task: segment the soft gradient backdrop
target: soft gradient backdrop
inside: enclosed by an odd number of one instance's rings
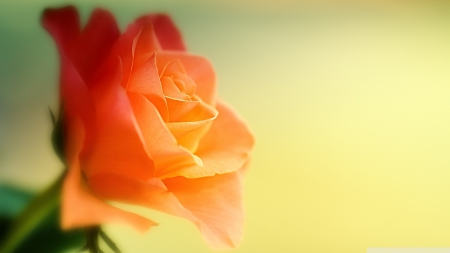
[[[257,253],[262,252],[365,252],[368,247],[450,247],[450,6],[443,1],[267,1],[200,1],[87,0],[76,2],[85,21],[93,7],[101,6],[114,12],[122,29],[138,15],[158,11],[170,13],[183,33],[190,51],[207,56],[213,63],[218,74],[220,95],[237,109],[248,121],[255,133],[257,142],[252,166],[245,187],[246,222],[244,239],[239,248],[231,252]],[[50,146],[51,123],[47,106],[57,109],[58,59],[55,43],[40,26],[40,14],[44,8],[61,6],[69,2],[44,0],[26,1],[0,0],[0,181],[39,191],[58,176],[62,167]],[[207,253],[211,252],[195,227],[187,221],[141,208],[125,207],[137,210],[162,224],[142,235],[129,228],[112,224],[105,227],[124,253],[157,252]]]

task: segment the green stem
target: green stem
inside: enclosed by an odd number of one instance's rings
[[[63,178],[65,173],[62,175],[47,189],[39,195],[34,198],[30,203],[14,221],[5,239],[0,246],[0,253],[12,253],[27,237],[39,224],[60,202],[60,196]]]

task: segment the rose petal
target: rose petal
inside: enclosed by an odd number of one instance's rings
[[[254,138],[248,127],[242,118],[230,107],[223,102],[219,100],[217,105],[217,109],[219,113],[217,117],[212,124],[208,132],[203,136],[195,153],[203,161],[203,166],[187,166],[171,173],[164,174],[164,178],[174,177],[178,175],[188,178],[195,178],[212,176],[218,174],[223,174],[233,172],[239,170],[249,159],[251,150],[254,144]]]
[[[128,84],[130,76],[133,66],[134,56],[133,47],[134,41],[136,37],[139,34],[140,28],[136,26],[138,25],[132,24],[127,27],[126,32],[120,36],[118,40],[115,44],[111,51],[111,57],[115,58],[115,57],[119,56],[122,61],[122,67],[123,78],[121,83],[124,88],[126,88]]]
[[[218,113],[215,109],[200,101],[184,101],[166,97],[169,113],[169,120],[171,121],[165,124],[177,140],[179,144],[191,151],[193,153],[195,152],[201,139],[210,127],[213,120],[217,117]]]
[[[155,179],[147,182],[134,179],[126,176],[108,173],[99,174],[89,179],[89,183],[90,187],[96,195],[106,199],[144,206],[187,219],[196,224],[211,247],[218,249],[235,248],[242,238],[243,230],[242,179],[240,172],[232,173],[197,179],[188,179],[181,177],[165,179],[164,183],[167,187],[168,191]]]
[[[173,82],[172,78],[166,77],[162,77],[161,79],[161,83],[164,95],[171,98],[174,98],[182,100],[190,100],[190,96],[186,95],[185,93],[181,92],[177,85]]]
[[[194,101],[177,99],[169,97],[166,97],[166,100],[169,113],[169,122],[176,122],[193,121],[197,121],[207,119],[215,116],[213,112],[211,115],[204,113],[200,116],[206,116],[204,117],[198,117],[197,113],[201,113],[202,110],[200,101]],[[182,120],[186,118],[188,120]],[[192,116],[185,116],[190,115]]]
[[[146,23],[141,29],[138,35],[136,36],[134,44],[133,43],[134,68],[138,67],[142,64],[146,63],[150,58],[154,57],[154,52],[161,50],[161,47],[156,36],[152,23]]]
[[[206,58],[199,56],[185,53],[173,52],[169,52],[164,51],[156,53],[156,57],[157,65],[158,69],[162,69],[170,62],[178,59],[182,63],[185,70],[186,70],[187,76],[191,78],[195,82],[196,86],[196,94],[206,103],[212,106],[215,106],[217,96],[217,92],[216,75],[214,70],[210,62]]]
[[[166,191],[167,189],[160,179],[155,178],[151,180],[147,181],[136,180],[135,178],[111,173],[102,173],[94,176],[89,179],[89,186],[96,195],[102,198],[125,203],[144,206],[170,214],[179,216],[195,222],[197,222],[196,218],[192,216],[189,210],[185,209],[178,201],[176,197],[171,193]]]
[[[178,59],[168,62],[164,67],[164,68],[159,71],[160,73],[161,78],[168,77],[172,79],[175,83],[179,89],[179,90],[185,94],[190,96],[194,96],[196,91],[196,85],[195,83],[187,74],[182,63]]]
[[[79,159],[78,155],[81,149],[83,140],[83,131],[81,121],[77,118],[72,118],[72,120],[67,128],[68,134],[67,146],[66,150],[68,153],[69,163],[68,173],[64,181],[62,190],[61,225],[63,229],[69,229],[79,227],[96,225],[108,222],[121,222],[131,225],[141,232],[147,231],[151,226],[158,224],[150,220],[132,213],[124,211],[109,205],[89,193],[83,185],[81,181],[81,177]]]
[[[217,109],[219,112],[219,116],[217,117],[209,130],[200,141],[198,148],[195,154],[201,158],[204,164],[203,168],[206,174],[212,175],[214,173],[220,174],[235,171],[243,167],[243,166],[249,159],[251,149],[252,150],[254,143],[253,135],[244,121],[233,109],[222,101],[220,99],[217,104]]]
[[[136,20],[134,24],[142,25],[148,22],[152,22],[155,29],[155,32],[161,45],[164,50],[172,50],[187,51],[185,46],[181,35],[177,28],[169,16],[164,14],[152,14],[150,15],[143,16]]]
[[[132,77],[132,72],[137,69],[141,69],[142,65],[146,65],[152,59],[155,50],[160,50],[161,48],[154,32],[153,26],[150,22],[142,25],[134,24],[129,25],[125,33],[120,38],[112,50],[111,56],[119,55],[123,62],[123,78],[122,83],[123,87],[128,88],[129,82]]]
[[[82,153],[86,153],[90,149],[93,142],[96,131],[96,127],[95,123],[96,119],[94,103],[83,81],[74,68],[70,61],[66,59],[64,55],[61,55],[61,90],[62,108],[59,109],[64,111],[64,120],[66,124],[74,117],[78,115],[81,119],[85,128],[84,131],[86,137]]]
[[[146,146],[154,160],[156,168],[156,176],[160,176],[169,173],[175,173],[179,169],[187,166],[202,165],[201,160],[197,157],[193,155],[188,151],[178,145],[176,140],[167,128],[160,116],[156,107],[143,96],[139,94],[128,93],[128,96],[132,105],[136,119],[142,132],[142,135],[145,141]]]
[[[168,119],[168,111],[166,102],[161,83],[159,78],[158,71],[156,67],[155,58],[155,54],[145,63],[133,70],[127,89],[127,92],[130,92],[143,95],[153,103],[156,107],[164,120],[167,121]]]
[[[120,32],[114,17],[110,12],[102,9],[95,9],[92,13],[88,22],[79,37],[79,43],[78,41],[77,51],[73,57],[76,59],[76,66],[84,80],[89,81],[103,62],[107,59],[114,44],[120,35]]]
[[[177,99],[169,97],[166,97],[166,99],[169,115],[169,122],[173,123],[178,122],[186,123],[187,122],[194,122],[208,120],[214,120],[217,116],[217,110],[207,104],[202,102],[202,101],[195,98],[195,96],[193,100],[185,100]]]
[[[85,82],[89,81],[100,66],[109,55],[110,50],[120,34],[120,33],[114,18],[108,11],[100,9],[94,10],[85,28],[81,33],[79,22],[79,18],[76,8],[72,6],[59,9],[45,9],[42,20],[43,25],[52,36],[57,44],[61,54],[65,54],[75,67],[78,72]]]
[[[49,33],[52,36],[56,43],[60,52],[65,54],[68,57],[72,56],[72,52],[74,49],[80,33],[80,28],[78,12],[74,6],[68,6],[66,7],[57,9],[49,8],[44,10],[42,18],[42,25]]]
[[[244,217],[242,200],[243,178],[240,170],[236,172],[195,179],[189,179],[182,177],[164,179],[164,183],[167,187],[169,192],[172,192],[183,206],[191,212],[199,221],[199,228],[205,238],[212,248],[219,249],[224,249],[235,248],[241,240],[243,235],[243,225]]]
[[[115,60],[107,64],[99,71],[99,75],[94,79],[97,83],[93,87],[91,92],[96,108],[97,116],[97,134],[93,144],[93,148],[85,160],[83,171],[89,177],[105,171],[132,176],[145,180],[154,176],[154,165],[145,146],[143,137],[134,116],[133,111],[125,91],[120,83],[122,67],[120,63],[120,57]]]

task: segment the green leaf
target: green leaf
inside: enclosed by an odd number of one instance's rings
[[[0,185],[0,217],[6,218],[10,218],[16,216],[25,206],[32,198],[33,194],[30,192],[20,189],[14,187],[9,185]]]
[[[65,138],[63,120],[64,122],[64,105],[65,104],[61,103],[58,116],[57,119],[50,107],[49,109],[50,114],[53,124],[53,129],[51,139],[53,148],[55,152],[61,161],[65,164],[64,149]]]

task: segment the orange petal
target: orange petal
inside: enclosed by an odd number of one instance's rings
[[[209,109],[202,110],[203,108],[200,101],[183,100],[169,97],[166,97],[167,107],[168,105],[169,118],[169,122],[198,121],[208,119],[214,117],[215,115],[213,110],[207,110]],[[204,107],[207,108],[209,107]]]
[[[88,178],[98,173],[107,171],[120,174],[129,175],[145,180],[154,176],[154,165],[146,149],[143,138],[134,116],[133,111],[125,91],[120,84],[122,68],[120,64],[120,59],[116,59],[116,61],[104,66],[99,72],[101,74],[95,78],[96,82],[92,89],[91,93],[96,107],[97,119],[97,133],[91,150],[85,158],[82,169]]]
[[[203,162],[203,167],[191,172],[187,171],[183,175],[186,177],[210,176],[216,174],[221,174],[235,171],[241,168],[249,160],[250,154],[254,144],[254,138],[247,125],[241,117],[230,107],[223,102],[219,100],[217,106],[219,113],[218,117],[214,121],[211,127],[201,140],[195,154],[201,158]]]
[[[164,95],[168,97],[169,97],[182,100],[190,100],[190,96],[186,95],[185,93],[181,92],[177,85],[173,82],[172,78],[166,77],[162,77],[161,79],[161,83]]]
[[[162,70],[159,71],[160,73],[161,78],[168,77],[172,79],[175,83],[181,92],[182,92],[190,96],[194,96],[196,91],[196,85],[194,81],[188,76],[185,69],[180,60],[174,60],[167,63]]]
[[[61,223],[62,229],[68,229],[96,225],[108,222],[119,222],[129,224],[138,230],[143,232],[147,230],[153,225],[158,225],[152,221],[138,215],[121,210],[107,204],[93,195],[83,186],[78,155],[82,147],[83,139],[83,131],[81,121],[77,118],[73,118],[70,124],[67,128],[68,134],[67,146],[68,157],[70,158],[68,172],[64,181],[62,191]]]
[[[172,50],[187,51],[185,46],[181,35],[177,28],[169,16],[164,14],[152,14],[150,15],[143,16],[136,20],[134,24],[142,25],[149,22],[153,23],[154,29],[159,41],[161,45],[164,50]]]
[[[199,221],[198,226],[203,235],[212,248],[219,249],[224,249],[235,248],[241,241],[243,234],[243,226],[244,216],[242,200],[243,178],[240,170],[236,172],[195,179],[189,179],[182,177],[164,179],[164,183],[167,187],[169,192],[172,192],[183,206],[191,212]]]
[[[110,173],[100,173],[89,179],[89,186],[96,195],[102,198],[125,203],[144,206],[170,214],[175,215],[197,222],[195,217],[179,203],[177,199],[172,193],[168,192],[165,186],[160,179],[154,178],[151,180],[143,181],[127,176]]]
[[[133,68],[139,67],[140,65],[145,63],[152,57],[154,57],[154,52],[161,50],[161,47],[154,32],[153,25],[150,23],[146,23],[141,29],[139,33],[136,37],[133,46],[134,66]]]
[[[181,168],[202,164],[198,157],[193,156],[190,152],[178,145],[177,141],[166,127],[155,106],[150,101],[140,94],[128,93],[128,96],[132,105],[136,119],[142,132],[143,139],[149,152],[154,159],[156,170],[156,176],[160,176],[169,173],[174,173]]]
[[[200,101],[184,101],[166,97],[166,99],[169,111],[169,118],[170,122],[165,124],[178,141],[178,143],[189,150],[194,153],[198,146],[199,142],[203,136],[209,129],[213,120],[217,117],[218,112],[215,109]]]
[[[182,64],[186,72],[187,76],[195,82],[196,86],[196,94],[206,103],[214,107],[216,102],[217,96],[217,90],[216,77],[215,72],[211,64],[207,59],[203,57],[185,53],[173,52],[169,52],[163,51],[156,53],[156,57],[157,65],[158,69],[162,69],[170,62],[178,59]]]
[[[155,50],[160,50],[161,48],[155,34],[151,23],[142,24],[142,25],[133,23],[128,26],[126,31],[117,41],[112,50],[111,56],[115,57],[117,54],[121,57],[123,64],[123,75],[122,86],[127,88],[132,74],[133,69],[140,68],[141,64],[146,64],[152,56]]]
[[[217,108],[219,115],[214,122],[206,135],[202,139],[197,150],[196,155],[202,158],[205,168],[209,168],[219,174],[238,170],[243,167],[244,163],[248,160],[254,144],[254,139],[252,134],[244,120],[230,107],[222,101],[218,101]]]
[[[153,54],[150,59],[146,62],[133,70],[130,80],[128,84],[127,91],[130,92],[144,95],[148,99],[155,105],[164,120],[168,120],[168,111],[166,102],[165,97],[163,93],[163,89],[160,81],[157,68],[156,69],[155,55]]]
[[[144,206],[166,213],[187,219],[196,224],[211,247],[218,249],[236,248],[242,238],[243,232],[242,175],[238,172],[197,179],[188,179],[181,177],[165,179],[163,184],[156,178],[146,182],[121,175],[106,173],[97,175],[89,179],[89,185],[95,194],[106,199]]]
[[[121,83],[124,88],[126,88],[130,77],[133,66],[134,51],[132,51],[133,47],[133,43],[140,30],[141,29],[134,24],[130,24],[127,28],[126,32],[120,36],[116,43],[111,51],[111,57],[115,58],[115,57],[119,56],[122,61],[122,68],[123,78]]]

